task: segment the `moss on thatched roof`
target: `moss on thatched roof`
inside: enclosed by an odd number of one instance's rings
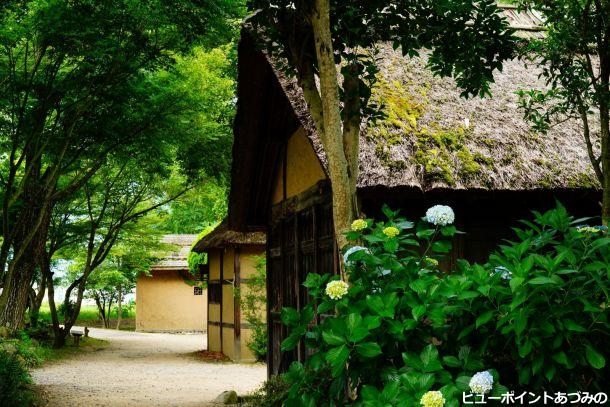
[[[266,234],[263,232],[236,232],[238,231],[229,230],[226,219],[214,229],[214,230],[203,237],[193,245],[192,251],[199,253],[208,251],[209,249],[218,248],[222,248],[230,246],[238,246],[253,245],[260,246],[265,245],[266,239]]]
[[[598,189],[599,185],[589,162],[579,120],[567,120],[555,126],[546,134],[536,132],[524,118],[524,112],[519,106],[516,90],[544,89],[544,81],[538,78],[540,70],[519,60],[506,61],[502,72],[496,72],[491,89],[493,97],[464,99],[453,79],[436,77],[426,68],[427,54],[408,59],[389,45],[381,44],[379,59],[380,71],[372,101],[382,106],[386,117],[373,123],[365,123],[361,130],[360,171],[358,183],[359,188],[379,186],[393,187],[402,186],[415,187],[425,191],[437,188],[517,190],[567,188]],[[307,133],[322,164],[326,166],[326,158],[299,87],[293,80],[274,68],[275,73],[296,114]],[[542,35],[535,15],[519,13],[512,7],[503,10],[521,37]]]

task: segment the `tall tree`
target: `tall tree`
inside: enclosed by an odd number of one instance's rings
[[[458,85],[464,89],[464,96],[489,93],[488,83],[493,81],[493,70],[501,68],[502,62],[513,54],[513,38],[507,22],[499,14],[494,0],[358,0],[349,2],[329,0],[250,0],[247,4],[254,13],[250,21],[270,53],[283,63],[282,67],[287,73],[296,75],[328,160],[328,170],[332,188],[334,227],[340,249],[347,243],[344,234],[357,213],[356,190],[358,174],[359,133],[364,120],[378,113],[376,107],[369,104],[371,88],[376,82],[375,45],[380,42],[392,42],[406,56],[414,56],[424,49],[430,49],[429,66],[436,74],[454,77]]]
[[[210,45],[227,40],[232,33],[231,22],[237,3],[230,0],[193,1],[145,0],[141,1],[113,0],[103,2],[47,0],[8,0],[0,6],[0,162],[2,245],[0,249],[0,272],[3,291],[0,297],[0,325],[15,329],[22,324],[30,284],[46,243],[54,206],[84,186],[111,156],[128,157],[135,151],[148,152],[148,159],[155,159],[159,144],[179,135],[157,131],[166,119],[185,106],[170,98],[156,98],[155,89],[145,89],[150,72],[173,65],[176,53],[184,51],[194,43],[203,41]]]
[[[64,296],[63,305],[63,324],[59,323],[54,297],[53,277],[48,276],[49,302],[54,332],[54,347],[61,347],[79,315],[82,302],[91,275],[102,266],[119,240],[126,227],[132,225],[149,213],[182,195],[188,188],[175,188],[162,180],[169,175],[164,171],[160,163],[145,164],[128,162],[109,168],[105,167],[87,182],[83,189],[84,207],[73,207],[70,211],[74,223],[78,224],[84,233],[81,240],[67,250],[68,257],[77,260]],[[81,199],[77,199],[75,203],[80,204]]]
[[[602,219],[604,225],[610,224],[610,1],[604,0],[525,0],[520,2],[521,7],[533,9],[541,13],[547,29],[545,37],[531,42],[523,49],[525,58],[533,60],[541,69],[541,76],[546,82],[548,88],[544,90],[520,90],[522,105],[525,109],[526,117],[532,121],[538,130],[545,131],[555,125],[560,125],[566,118],[576,118],[582,122],[582,134],[587,147],[588,155],[597,178],[603,188]]]

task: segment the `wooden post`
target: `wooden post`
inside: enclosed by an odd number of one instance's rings
[[[240,262],[240,248],[235,246],[234,251],[234,288],[239,294],[239,296],[234,295],[234,358],[237,362],[241,360],[241,319],[240,298],[241,294],[240,289],[241,285]]]
[[[220,335],[219,333],[220,339],[220,349],[221,353],[224,353],[223,342],[223,297],[224,275],[224,249],[220,249],[220,263],[219,267],[220,293],[220,302],[219,325]]]

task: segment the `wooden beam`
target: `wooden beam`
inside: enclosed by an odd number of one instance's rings
[[[271,209],[271,224],[275,224],[280,220],[320,203],[327,202],[330,200],[330,186],[328,180],[321,180],[310,188],[295,196],[287,199],[275,205]]]

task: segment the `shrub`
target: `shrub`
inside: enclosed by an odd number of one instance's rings
[[[465,277],[476,287],[481,304],[475,324],[466,326],[465,331],[478,329],[476,334],[489,338],[486,351],[512,386],[526,385],[531,388],[558,391],[600,391],[607,388],[604,378],[610,377],[610,371],[606,366],[610,336],[610,323],[608,314],[610,283],[610,239],[605,228],[579,226],[585,220],[572,218],[561,205],[543,214],[534,212],[534,222],[524,222],[526,229],[515,229],[517,239],[504,245],[490,257],[489,264],[484,267],[466,267]]]
[[[243,405],[247,407],[281,407],[284,400],[285,400],[289,386],[282,376],[273,376],[268,380],[258,389],[253,393],[244,397]]]
[[[20,359],[18,355],[0,349],[0,405],[9,407],[18,406],[26,406],[30,405],[33,399],[33,395],[27,386],[31,381],[29,374]]]
[[[289,308],[282,310],[282,320],[290,329],[290,334],[282,344],[282,351],[293,350],[302,340],[311,356],[303,363],[293,362],[285,378],[291,385],[286,401],[286,405],[434,405],[459,406],[465,393],[473,401],[473,391],[499,396],[509,390],[499,382],[512,386],[527,385],[526,390],[602,390],[603,378],[608,376],[602,343],[608,340],[608,272],[610,240],[602,230],[596,231],[575,227],[582,221],[570,218],[563,207],[536,216],[535,221],[516,231],[518,241],[506,243],[484,266],[460,261],[458,270],[448,275],[439,269],[439,264],[451,249],[452,238],[457,232],[450,207],[435,207],[416,225],[384,207],[387,222],[357,221],[347,238],[365,245],[351,247],[344,255],[350,284],[334,283],[338,276],[309,274],[304,284],[313,300],[299,312]]]

